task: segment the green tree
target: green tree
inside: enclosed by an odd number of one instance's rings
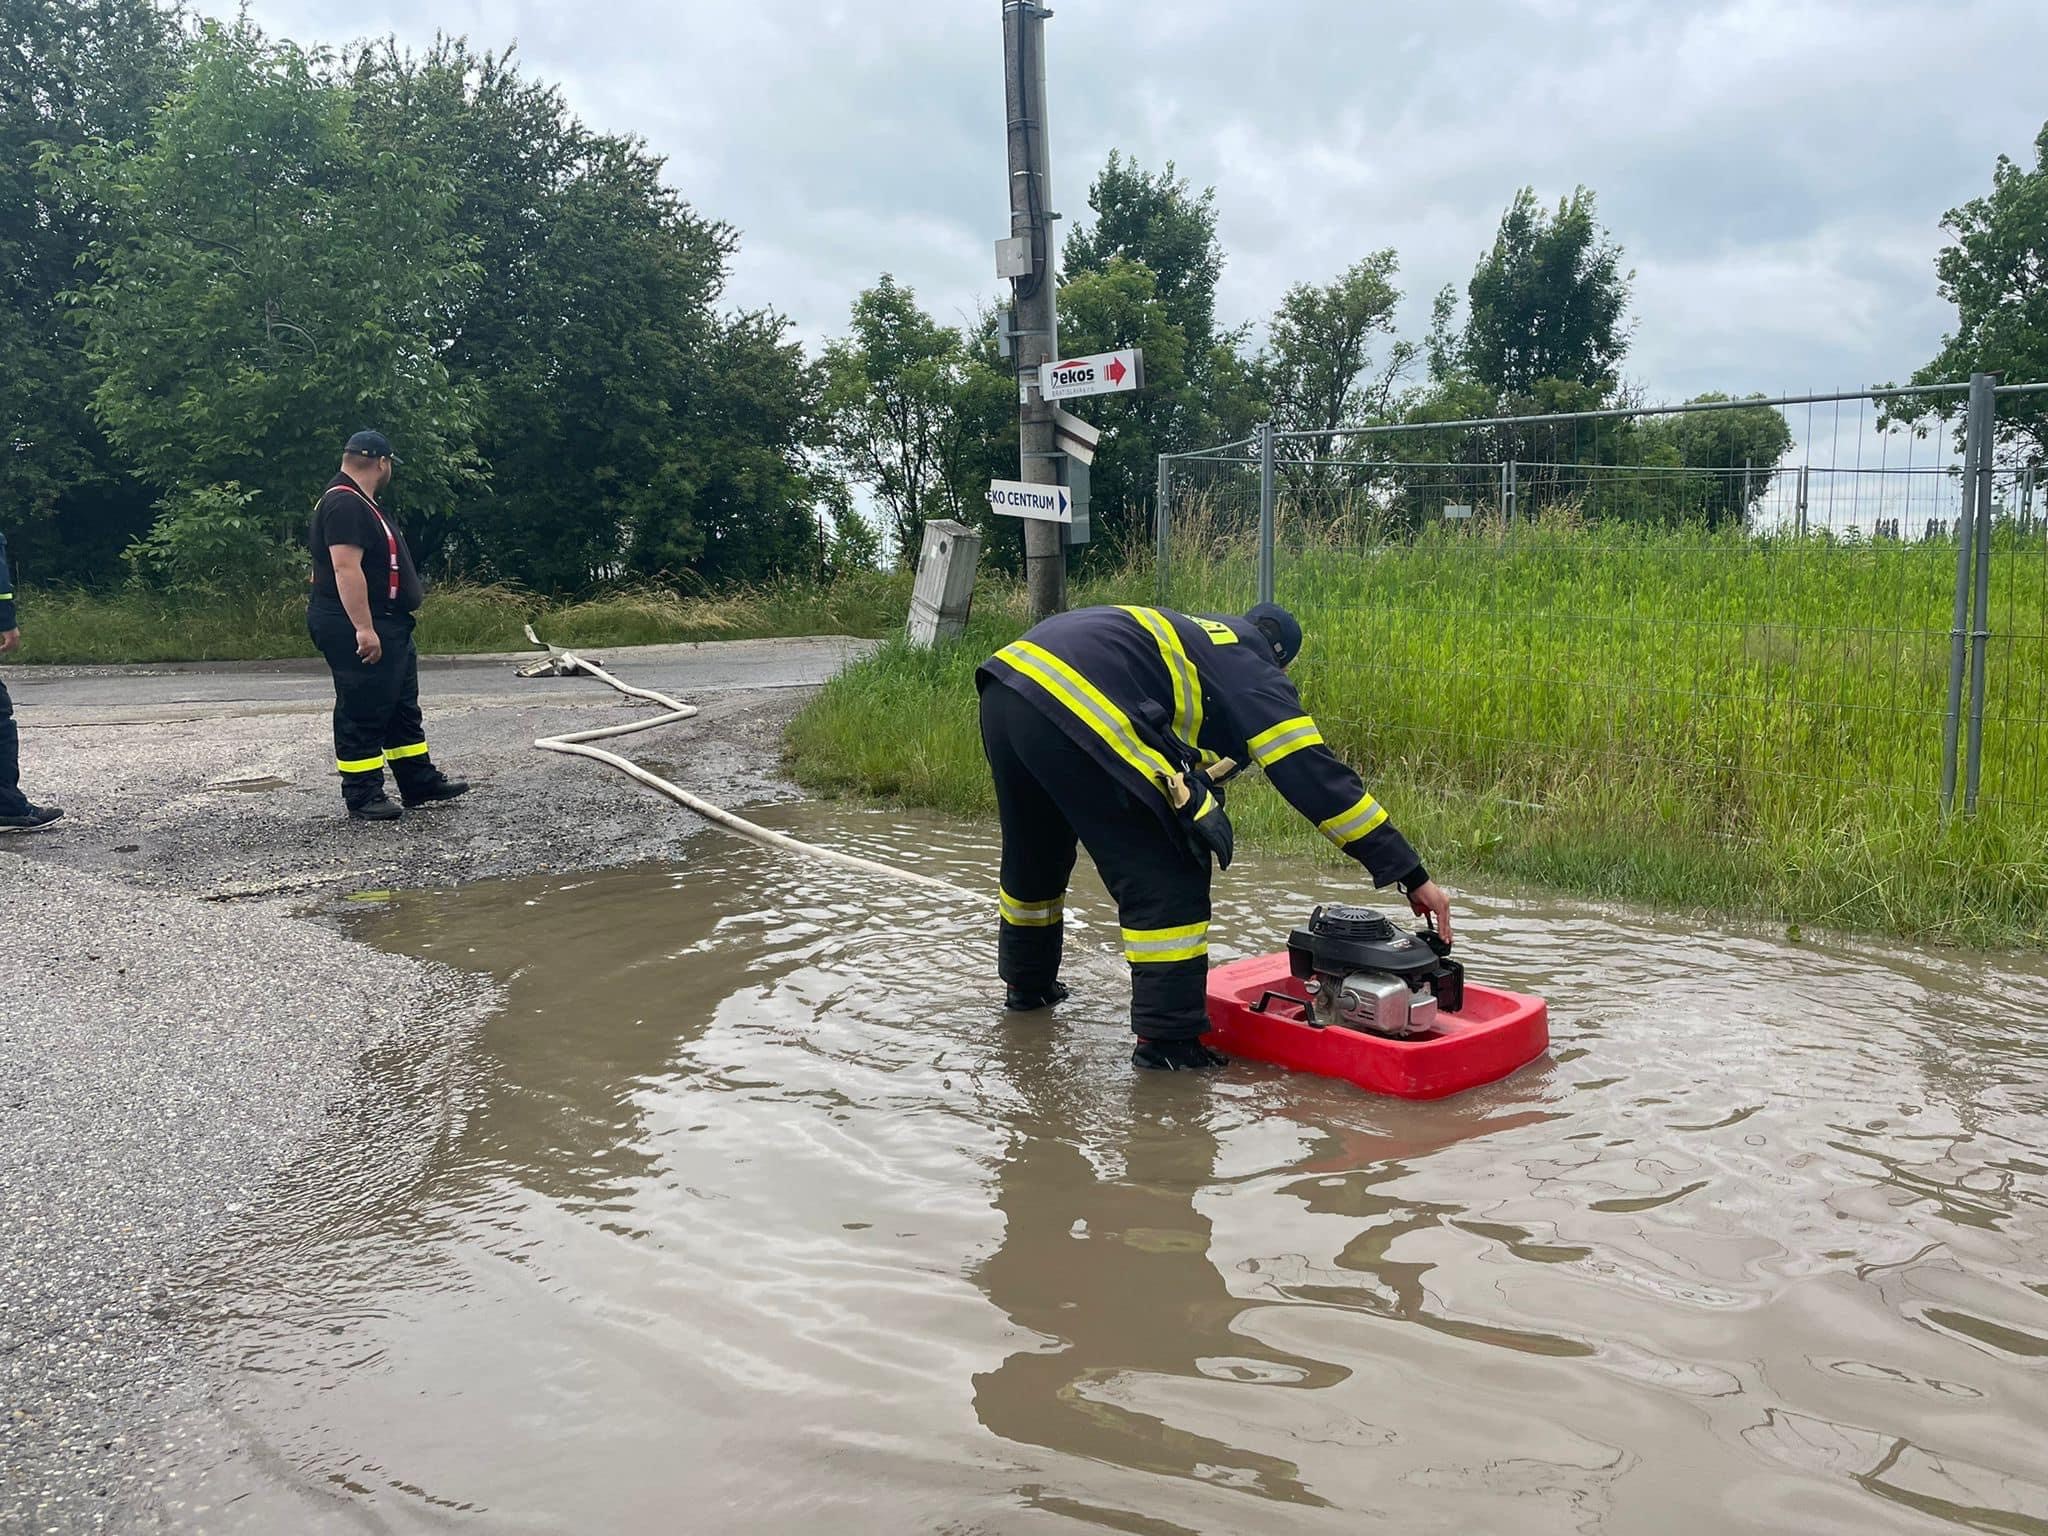
[[[474,52],[463,40],[442,38],[421,57],[382,43],[355,60],[356,120],[370,139],[429,165],[457,190],[451,226],[475,251],[481,277],[448,319],[447,368],[478,401],[478,446],[493,479],[455,501],[430,547],[452,565],[557,591],[608,578],[696,572],[706,579],[756,579],[814,551],[807,504],[811,487],[790,436],[808,432],[817,388],[774,315],[723,317],[716,310],[737,238],[729,227],[700,215],[662,182],[663,162],[635,139],[593,132],[573,117],[557,88],[522,77],[511,53]]]
[[[1215,315],[1217,289],[1225,259],[1218,236],[1215,188],[1196,194],[1171,161],[1155,176],[1113,150],[1087,194],[1095,222],[1074,228],[1063,247],[1063,272],[1068,279],[1104,271],[1117,260],[1142,264],[1154,274],[1157,299],[1171,323],[1183,333],[1185,357],[1204,361],[1218,338]],[[1062,336],[1063,350],[1078,351]]]
[[[90,412],[93,381],[79,329],[68,320],[66,296],[78,283],[78,264],[106,218],[100,204],[44,174],[39,161],[70,156],[86,145],[110,146],[144,137],[150,112],[167,95],[179,76],[184,39],[174,13],[145,0],[0,0],[0,498],[18,567],[38,579],[85,580],[115,570],[118,551],[148,525],[152,492],[133,476]]]
[[[975,477],[989,465],[985,442],[993,398],[1012,403],[1011,383],[971,354],[959,329],[940,325],[917,305],[914,292],[887,273],[855,299],[849,335],[828,344],[823,357],[825,384],[822,409],[835,461],[852,480],[870,489],[885,516],[898,564],[915,563],[925,521],[937,517],[981,523],[986,481]]]
[[[1375,338],[1391,335],[1400,294],[1392,280],[1399,263],[1391,248],[1360,259],[1329,285],[1297,284],[1289,289],[1273,318],[1262,363],[1274,423],[1279,428],[1320,434],[1297,442],[1298,451],[1322,460],[1338,455],[1337,429],[1385,416],[1418,351],[1412,342],[1394,342],[1377,371],[1372,367]],[[1337,482],[1329,465],[1291,466],[1287,474],[1298,494],[1321,495]]]
[[[1991,192],[1947,212],[1942,223],[1952,240],[1936,257],[1941,296],[1957,308],[1957,323],[1934,358],[1914,375],[1915,384],[1961,379],[1976,371],[2001,372],[2009,384],[2048,381],[2048,124],[2035,139],[2034,164],[2030,169],[2001,154],[1993,171]],[[2000,432],[2034,463],[2048,457],[2048,395],[2004,397],[1998,411]],[[1888,410],[1889,419],[1913,421],[1957,411],[1956,401],[1938,399],[1895,402]]]
[[[1143,348],[1146,386],[1138,392],[1100,396],[1068,403],[1068,407],[1100,428],[1103,436],[1091,473],[1092,560],[1115,560],[1146,537],[1149,505],[1156,488],[1157,456],[1176,449],[1187,384],[1187,339],[1159,293],[1154,271],[1138,261],[1117,257],[1103,267],[1068,278],[1057,294],[1062,351],[1081,355],[1130,345]]]
[[[108,222],[91,254],[99,280],[85,293],[86,353],[99,374],[93,407],[116,445],[162,495],[193,507],[190,493],[235,484],[254,495],[249,515],[281,539],[294,532],[336,463],[346,433],[374,422],[397,436],[407,465],[399,483],[400,505],[425,512],[445,505],[475,473],[470,402],[452,384],[444,361],[448,322],[476,277],[465,246],[450,234],[451,190],[416,159],[368,146],[350,119],[350,93],[323,77],[323,57],[265,37],[246,21],[202,26],[185,83],[163,108],[148,146],[137,151],[87,144],[57,174],[75,197],[108,209]]]
[[[1594,194],[1581,186],[1552,213],[1539,206],[1532,188],[1523,188],[1503,216],[1494,243],[1478,264],[1468,286],[1469,312],[1459,356],[1462,366],[1504,401],[1544,401],[1548,381],[1557,381],[1585,400],[1603,402],[1618,384],[1618,367],[1628,347],[1626,315],[1633,273],[1621,269],[1622,252],[1596,220]]]
[[[1675,521],[1702,521],[1711,526],[1746,523],[1771,486],[1780,461],[1792,445],[1793,434],[1781,411],[1765,405],[1743,405],[1734,408],[1643,419],[1634,424],[1632,454],[1643,464],[1670,464],[1680,473],[1650,483],[1648,492],[1639,496],[1637,514]],[[1693,397],[1689,404],[1729,401],[1729,395],[1712,392]]]

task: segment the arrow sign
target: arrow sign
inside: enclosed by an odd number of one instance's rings
[[[1142,352],[1134,348],[1041,364],[1040,370],[1040,392],[1043,399],[1053,401],[1107,393],[1133,392],[1143,383]]]
[[[1072,518],[1072,498],[1066,487],[996,479],[992,481],[986,496],[991,509],[995,514],[1070,524]]]

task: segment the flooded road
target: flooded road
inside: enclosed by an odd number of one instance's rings
[[[1553,1054],[1505,1082],[1432,1105],[1375,1099],[1350,1086],[1242,1064],[1215,1078],[1133,1076],[1114,917],[1084,871],[1062,1015],[1004,1020],[991,971],[993,919],[706,835],[676,868],[479,886],[363,904],[364,939],[498,977],[508,1002],[478,1037],[424,1060],[380,1062],[407,1124],[339,1148],[204,1286],[216,1345],[240,1371],[236,1418],[259,1452],[222,1471],[242,1492],[207,1528],[292,1506],[297,1530],[616,1533],[763,1531],[1475,1532],[2048,1531],[2048,1037],[2039,1023],[2044,974],[2021,963],[1786,944],[1518,901],[1460,905],[1461,954],[1474,978],[1551,997]],[[776,825],[978,885],[992,863],[984,834],[939,819],[789,807]],[[1321,895],[1306,867],[1246,861],[1221,883],[1218,955],[1270,950]]]

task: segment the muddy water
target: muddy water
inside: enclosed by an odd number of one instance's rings
[[[507,1006],[475,1039],[437,1061],[386,1064],[416,1123],[331,1155],[329,1168],[214,1287],[220,1341],[239,1361],[254,1507],[290,1494],[306,1529],[541,1532],[906,1531],[2048,1531],[2048,1039],[2039,1020],[2044,975],[2020,963],[1789,945],[1643,917],[1512,902],[1467,902],[1463,946],[1473,975],[1553,997],[1553,1056],[1504,1083],[1435,1105],[1375,1100],[1348,1086],[1243,1065],[1216,1079],[1132,1077],[1113,924],[1084,886],[1070,972],[1078,1000],[1051,1023],[995,1013],[987,927],[914,890],[884,890],[706,835],[677,868],[394,897],[359,920],[369,940],[498,976]],[[984,834],[939,822],[797,810],[783,823],[970,880],[985,879]],[[1318,895],[1302,868],[1249,862],[1227,879],[1219,949],[1262,949]]]

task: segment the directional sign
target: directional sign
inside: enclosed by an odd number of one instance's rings
[[[1052,410],[1055,432],[1055,447],[1061,452],[1085,465],[1091,464],[1100,442],[1100,430],[1078,417],[1056,406]]]
[[[1072,498],[1066,487],[1004,480],[991,481],[987,497],[991,510],[997,514],[1069,524],[1072,518]]]
[[[1106,393],[1132,392],[1141,387],[1143,382],[1142,353],[1137,348],[1041,364],[1040,369],[1040,394],[1046,401],[1053,401]]]

